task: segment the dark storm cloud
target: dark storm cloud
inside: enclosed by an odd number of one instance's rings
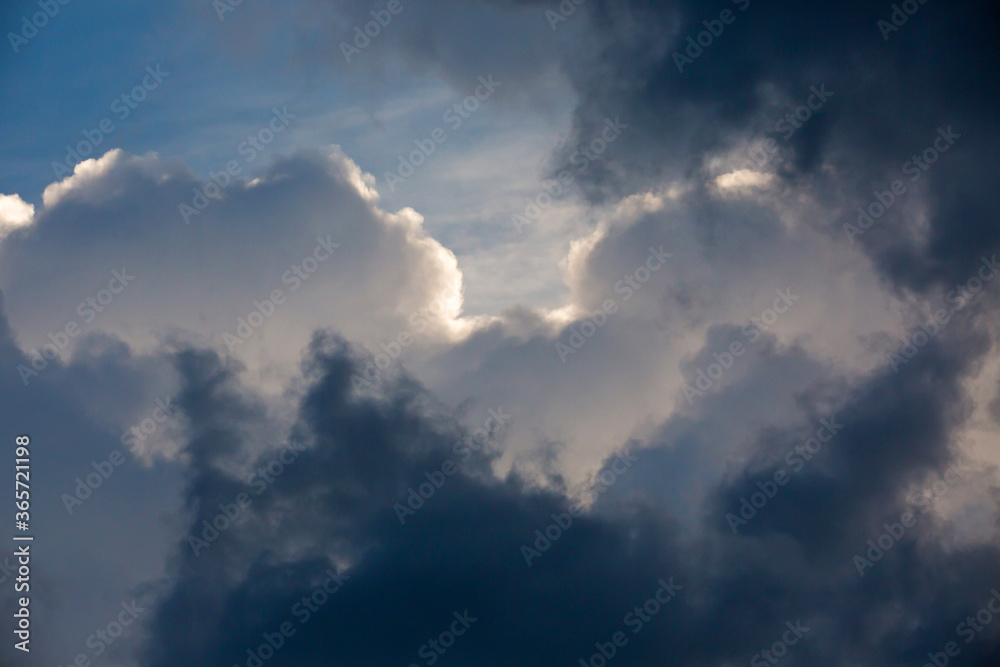
[[[773,510],[771,505],[741,531],[753,535],[777,533],[791,535],[812,557],[858,541],[860,535],[877,527],[879,517],[891,515],[899,491],[935,470],[943,470],[954,455],[948,437],[968,415],[958,371],[984,349],[982,336],[963,341],[976,352],[956,354],[938,343],[922,351],[922,358],[896,375],[886,369],[852,391],[847,404],[817,408],[808,392],[799,397],[808,418],[803,431],[771,433],[759,447],[758,455],[779,454],[778,464],[746,468],[741,479],[722,487],[713,508],[720,516],[739,507],[741,499],[758,490],[755,482],[771,478],[777,469],[795,472]],[[809,439],[824,418],[834,417],[834,433],[826,454],[804,470],[806,462],[801,455],[785,458],[785,453]],[[870,514],[875,522],[863,519]]]
[[[682,0],[673,2],[587,0],[553,25],[546,12],[560,12],[558,2],[403,3],[404,8],[353,64],[346,63],[338,45],[359,25],[371,20],[369,3],[308,1],[300,5],[305,33],[321,32],[326,53],[314,52],[341,70],[390,73],[393,59],[409,68],[440,73],[460,89],[483,72],[494,72],[502,62],[507,99],[534,90],[553,72],[565,73],[579,97],[572,133],[553,157],[553,176],[580,157],[610,117],[632,128],[578,177],[591,201],[609,200],[672,180],[698,178],[712,157],[754,137],[776,139],[778,149],[769,166],[841,214],[827,231],[843,238],[842,225],[858,220],[857,207],[868,205],[897,178],[906,182],[909,199],[924,201],[931,218],[927,244],[916,244],[901,234],[872,234],[862,245],[883,271],[901,286],[921,290],[960,279],[971,263],[998,249],[993,161],[1000,144],[995,118],[1000,92],[992,65],[999,56],[992,29],[996,8],[990,3],[922,3],[897,31],[881,30],[878,21],[891,21],[894,4],[854,1],[835,3]],[[950,128],[962,139],[913,183],[901,170],[933,144],[939,128]],[[820,86],[834,95],[793,132],[787,118]],[[901,202],[879,224],[905,227],[917,202]],[[706,47],[696,44],[702,32],[712,41]]]
[[[169,466],[146,468],[121,439],[126,427],[148,417],[158,398],[169,398],[175,380],[167,359],[136,355],[118,340],[96,335],[82,341],[75,356],[65,362],[50,360],[43,372],[26,387],[17,367],[31,367],[32,360],[14,344],[14,333],[7,322],[0,293],[0,434],[6,444],[25,433],[31,435],[31,470],[32,530],[36,537],[31,576],[33,627],[32,657],[50,664],[66,664],[81,652],[93,656],[85,641],[98,629],[113,621],[122,601],[141,600],[143,584],[163,570],[163,546],[168,534],[162,518],[176,513],[178,500],[176,470]],[[0,608],[13,614],[15,596],[13,576],[6,567],[16,563],[8,541],[0,551]],[[0,661],[11,665],[22,659],[6,641],[0,647]],[[112,655],[126,655],[125,646],[139,635],[130,632],[109,648]],[[14,497],[14,480],[12,474],[0,483],[4,496]],[[119,465],[108,463],[115,451],[121,456]],[[13,532],[12,514],[4,526]]]
[[[865,245],[882,270],[903,285],[919,289],[960,279],[981,256],[998,249],[994,157],[1000,144],[995,121],[1000,92],[991,64],[998,56],[993,28],[996,8],[990,3],[925,4],[886,42],[876,23],[892,14],[892,3],[848,2],[834,3],[760,2],[588,3],[598,32],[622,37],[601,54],[600,67],[569,69],[581,97],[574,136],[580,143],[594,136],[604,117],[620,115],[635,127],[589,174],[592,198],[643,190],[653,179],[683,177],[698,172],[713,153],[732,146],[735,140],[765,135],[780,140],[779,174],[807,185],[828,205],[844,208],[832,233],[839,233],[841,224],[857,220],[856,206],[866,206],[897,177],[913,189],[922,187],[931,219],[928,243],[921,248],[897,239]],[[920,174],[924,180],[916,185],[900,173],[906,163],[932,145],[939,127],[951,127],[963,137],[951,151]],[[775,123],[806,100],[812,86],[824,84],[835,96],[785,143]],[[685,52],[688,43],[727,7],[736,17],[693,62],[679,69],[672,54]],[[905,226],[906,218],[898,208],[886,217]],[[563,158],[578,147],[570,140]]]
[[[343,340],[317,337],[303,368],[308,383],[291,436],[306,449],[259,497],[238,477],[220,472],[241,456],[237,435],[250,405],[233,370],[211,355],[182,353],[185,405],[199,406],[191,428],[227,444],[194,441],[192,463],[187,505],[197,509],[192,528],[241,491],[254,498],[247,516],[196,557],[185,540],[176,545],[173,579],[166,582],[146,654],[150,665],[240,664],[286,621],[295,629],[273,660],[293,664],[384,665],[422,663],[419,648],[444,630],[457,610],[478,619],[443,658],[461,664],[573,664],[623,629],[630,640],[620,651],[620,664],[653,665],[668,660],[692,666],[746,661],[782,637],[786,620],[810,628],[789,654],[787,664],[838,665],[848,658],[867,664],[900,664],[944,644],[957,623],[984,603],[996,581],[997,544],[944,551],[936,542],[946,529],[927,519],[865,577],[859,577],[851,557],[896,516],[902,491],[914,480],[950,463],[947,435],[964,411],[955,368],[971,360],[983,338],[966,341],[969,352],[957,354],[930,347],[901,374],[881,374],[852,391],[834,390],[844,427],[825,460],[784,490],[751,529],[734,537],[721,515],[743,494],[753,491],[750,478],[715,487],[713,503],[694,529],[685,530],[639,486],[619,486],[551,541],[529,567],[521,550],[569,507],[561,495],[532,489],[514,475],[497,482],[466,468],[448,481],[401,527],[391,507],[441,466],[461,432],[450,415],[418,386],[407,379],[376,397],[354,395],[349,378],[359,362]],[[675,435],[646,449],[625,449],[640,461],[647,481],[675,470],[686,437]],[[628,612],[654,595],[660,578],[684,587],[637,635],[625,623]],[[986,665],[997,644],[994,628],[966,652],[967,665]],[[335,575],[340,585],[308,616],[300,601]],[[752,376],[789,354],[793,364],[800,353],[772,350],[749,363]],[[773,434],[758,449],[781,448],[803,434],[800,426]],[[819,391],[800,400],[803,422],[819,416],[815,406],[830,397]],[[250,468],[273,459],[277,448],[264,452]]]

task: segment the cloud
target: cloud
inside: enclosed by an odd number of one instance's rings
[[[383,334],[411,327],[408,317],[442,298],[447,307],[426,315],[427,338],[461,336],[462,279],[454,254],[424,232],[422,217],[410,208],[393,213],[380,210],[372,179],[335,148],[302,152],[275,162],[251,180],[237,178],[220,190],[213,181],[201,182],[178,161],[163,160],[154,154],[138,157],[115,151],[77,165],[73,175],[46,188],[44,205],[28,235],[7,241],[4,248],[4,285],[10,317],[26,349],[40,347],[72,321],[84,332],[103,330],[141,349],[152,350],[171,336],[194,337],[203,344],[224,348],[259,369],[271,364],[294,362],[314,329],[336,321],[341,331],[376,348]],[[187,225],[179,210],[183,204],[197,211]],[[116,272],[126,277],[124,292],[114,277]],[[197,200],[204,210],[192,208]]]
[[[0,242],[13,232],[30,225],[34,215],[34,206],[25,202],[17,195],[8,195],[0,194]]]
[[[715,183],[717,187],[725,193],[732,190],[734,194],[746,193],[766,186],[771,183],[773,177],[769,174],[742,169],[730,173],[724,174],[716,178]]]
[[[948,639],[944,618],[958,618],[988,597],[998,542],[949,552],[936,545],[948,528],[931,518],[867,577],[859,577],[850,559],[882,521],[892,518],[908,482],[948,463],[947,434],[958,416],[955,362],[933,350],[910,372],[953,379],[945,395],[907,377],[889,374],[848,392],[834,391],[845,426],[825,463],[786,491],[748,535],[732,536],[720,514],[745,489],[725,483],[714,486],[715,511],[678,524],[664,504],[647,493],[671,489],[658,478],[664,474],[690,475],[700,466],[677,458],[695,452],[699,429],[713,429],[710,419],[665,428],[663,437],[636,451],[643,483],[614,487],[591,511],[576,519],[530,568],[519,550],[569,507],[561,493],[535,490],[515,475],[500,481],[463,469],[403,527],[391,507],[445,459],[462,429],[424,389],[407,382],[390,385],[381,397],[354,395],[349,379],[360,362],[342,339],[319,337],[303,370],[309,379],[290,432],[306,451],[258,497],[239,476],[220,472],[239,459],[247,405],[238,377],[210,355],[191,354],[184,365],[186,409],[201,409],[190,446],[192,464],[187,493],[192,529],[214,513],[217,504],[243,491],[254,497],[247,517],[198,557],[182,541],[175,546],[174,577],[158,607],[145,654],[146,665],[238,663],[283,622],[291,622],[297,631],[280,651],[281,660],[304,662],[326,659],[381,665],[407,663],[455,610],[467,610],[482,621],[454,651],[453,659],[484,664],[548,664],[590,657],[596,643],[620,629],[628,611],[651,596],[659,579],[671,577],[684,588],[677,600],[622,652],[631,664],[653,664],[667,654],[690,665],[745,660],[769,644],[787,620],[801,620],[810,634],[795,650],[795,660],[821,665],[841,664],[836,656],[853,655],[871,665],[917,660],[930,639]],[[292,611],[318,587],[331,568],[346,582],[309,617]],[[793,440],[815,412],[804,404],[796,423],[770,434],[769,441]],[[754,362],[755,372],[781,374],[766,357]],[[921,588],[885,587],[888,581],[921,579]],[[986,642],[970,651],[985,666],[990,650]],[[277,447],[261,454],[249,468],[274,458]],[[724,625],[727,641],[712,641]]]
[[[751,2],[408,2],[348,63],[341,45],[389,5],[298,0],[280,5],[240,5],[197,59],[256,51],[254,83],[219,87],[228,123],[246,99],[296,99],[302,120],[265,162],[235,150],[231,156],[174,137],[176,122],[144,156],[116,148],[77,165],[70,177],[30,193],[0,197],[0,412],[3,423],[38,440],[38,526],[51,545],[36,562],[40,657],[67,665],[126,598],[149,609],[107,658],[141,666],[247,664],[286,622],[292,628],[267,664],[427,665],[429,645],[463,612],[477,619],[440,661],[481,665],[598,664],[616,630],[627,638],[607,664],[758,665],[792,625],[809,628],[781,660],[787,665],[921,664],[955,640],[965,665],[996,665],[1000,643],[996,619],[966,643],[958,630],[994,594],[999,548],[997,286],[977,272],[997,254],[995,38],[987,3],[925,5],[886,41],[877,26],[893,9],[861,2],[815,5]],[[493,115],[480,116],[409,192],[381,193],[372,172],[434,126],[447,101],[490,72],[505,82]],[[491,408],[514,415],[501,434],[444,475]],[[128,459],[70,514],[65,502],[117,450]],[[633,631],[632,622],[663,580],[681,585],[677,597]],[[526,174],[557,177],[566,168],[574,184],[556,197]],[[509,218],[532,205],[544,209],[519,236]],[[177,407],[166,421],[152,417],[158,400]],[[873,218],[863,235],[844,234],[861,216]],[[207,114],[224,108],[198,87]],[[546,13],[577,8],[554,28]],[[403,523],[397,507],[423,500]],[[217,27],[211,7],[189,5]]]

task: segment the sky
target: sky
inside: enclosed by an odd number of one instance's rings
[[[10,0],[0,13],[0,439],[3,458],[0,556],[1,666],[147,667],[632,666],[988,667],[1000,661],[1000,255],[996,9],[992,3],[585,0],[180,0],[156,3]],[[18,464],[30,468],[29,493],[18,497]]]

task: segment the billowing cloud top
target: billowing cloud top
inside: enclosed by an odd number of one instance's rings
[[[21,541],[0,546],[2,665],[545,665],[1000,665],[1000,419],[998,155],[995,12],[991,4],[718,2],[437,1],[240,3],[225,0],[146,7],[16,2],[0,11],[10,49],[1,61],[7,146],[0,167],[0,411],[7,450],[30,441],[30,509],[6,506],[10,536],[31,528],[30,582],[16,589]],[[14,499],[14,455],[0,495]]]

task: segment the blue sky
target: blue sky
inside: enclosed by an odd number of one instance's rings
[[[411,153],[414,139],[427,138],[435,128],[449,128],[442,115],[476,88],[478,75],[441,79],[434,72],[407,67],[404,60],[366,50],[351,63],[324,60],[305,36],[288,26],[246,39],[260,24],[276,22],[270,12],[289,16],[293,11],[244,4],[220,21],[210,2],[147,6],[113,3],[69,4],[17,52],[5,52],[2,65],[5,98],[31,101],[3,109],[3,125],[10,129],[0,165],[8,189],[39,205],[43,188],[55,179],[52,161],[66,162],[67,146],[76,144],[108,117],[116,126],[95,154],[117,147],[137,155],[153,151],[165,159],[177,158],[203,177],[234,157],[240,143],[267,123],[272,107],[287,108],[297,119],[249,169],[260,171],[274,158],[296,147],[337,144],[377,178],[387,208],[414,207],[428,217],[427,226],[460,256],[512,241],[509,215],[522,206],[519,195],[533,196],[550,163],[551,151],[568,132],[573,97],[565,84],[546,83],[546,96],[532,99],[522,90],[502,89],[452,132],[428,168],[394,190],[387,186],[385,172],[398,167],[398,155]],[[159,67],[170,75],[121,122],[111,108],[114,101],[143,81],[148,66]],[[468,303],[475,312],[490,313],[511,305],[511,296],[482,293]],[[551,274],[535,291],[550,302],[564,292]],[[428,11],[416,5],[400,15],[397,23],[427,20]],[[491,157],[457,173],[453,165],[472,152]],[[6,21],[18,22],[33,5],[8,5]],[[518,14],[514,21],[535,26],[543,19],[538,10]],[[391,23],[375,44],[395,39]],[[507,78],[500,63],[495,76],[500,82]],[[484,205],[484,188],[492,205]]]

